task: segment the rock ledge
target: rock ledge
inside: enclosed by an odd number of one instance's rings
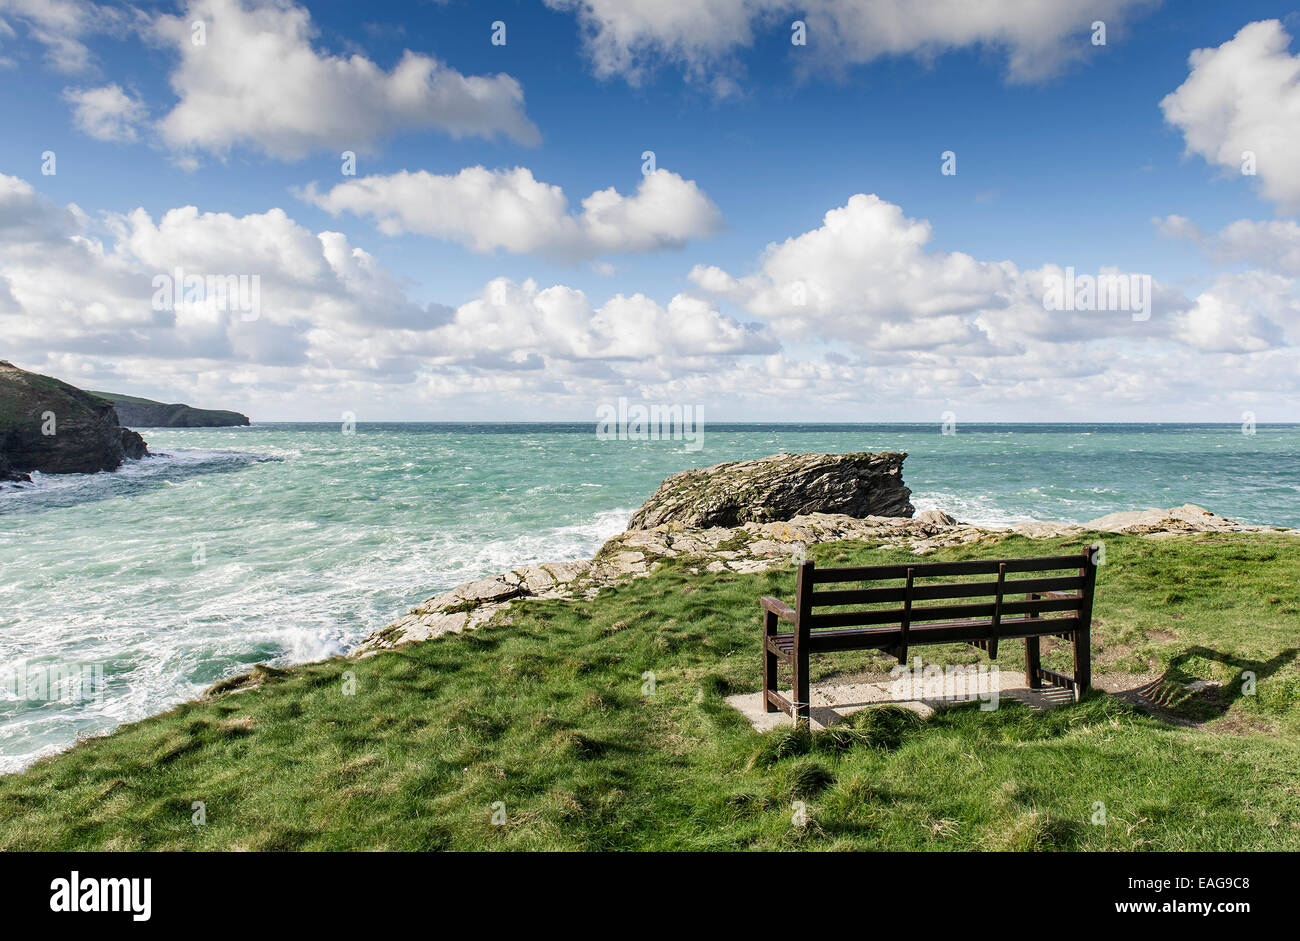
[[[748,573],[789,565],[803,557],[808,545],[841,540],[863,540],[924,555],[937,549],[1015,534],[1031,538],[1081,535],[1090,532],[1135,534],[1154,539],[1215,532],[1275,532],[1300,536],[1300,530],[1244,525],[1191,504],[1180,507],[1110,514],[1082,525],[1033,521],[1003,528],[965,524],[938,510],[925,511],[911,518],[876,516],[857,518],[841,514],[809,513],[786,521],[749,522],[737,527],[690,528],[674,524],[629,530],[609,540],[592,560],[563,562],[526,567],[464,584],[425,601],[391,624],[369,636],[352,653],[363,656],[403,644],[478,628],[522,598],[580,599],[594,597],[605,585],[651,573],[664,559],[688,555],[699,560],[696,571]]]
[[[893,452],[857,454],[777,454],[762,459],[724,463],[705,468],[687,470],[668,477],[633,516],[627,529],[643,531],[665,523],[697,528],[738,526],[751,522],[783,521],[811,513],[832,513],[855,517],[911,517],[914,511],[900,473],[907,453]]]

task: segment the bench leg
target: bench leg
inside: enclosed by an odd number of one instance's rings
[[[794,683],[793,687],[794,703],[794,718],[796,722],[801,721],[810,722],[809,654],[805,647],[801,647],[794,658]]]
[[[1041,638],[1037,636],[1025,637],[1025,672],[1029,688],[1034,690],[1041,689],[1043,685],[1042,680],[1038,673],[1041,663],[1040,642]]]
[[[1081,697],[1091,687],[1090,632],[1086,627],[1074,632],[1073,639],[1074,677],[1076,685],[1076,696]]]
[[[775,614],[765,611],[764,622],[763,651],[764,655],[764,702],[765,712],[769,713],[778,711],[778,707],[769,700],[766,694],[770,691],[775,692],[777,688],[778,676],[778,660],[775,654],[771,652],[767,645],[768,639],[775,631],[777,618]]]

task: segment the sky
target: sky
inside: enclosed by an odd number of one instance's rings
[[[1300,421],[1300,14],[1279,3],[1037,0],[528,0],[365,3],[221,0],[103,4],[79,0],[0,0],[0,358],[90,388],[242,411],[259,420],[590,420],[617,400],[692,407],[712,421],[1116,421]],[[1132,288],[1128,298],[1074,291],[1091,280]]]

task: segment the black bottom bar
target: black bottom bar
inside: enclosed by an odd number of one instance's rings
[[[536,924],[555,917],[555,905],[581,887],[582,918],[591,925],[606,912],[614,925],[640,893],[627,894],[632,880],[656,874],[695,887],[677,902],[663,895],[654,902],[653,923],[669,924],[675,907],[731,899],[726,918],[733,927],[752,910],[714,878],[721,868],[764,885],[781,861],[758,853],[694,854],[426,855],[424,854],[0,854],[0,896],[11,925],[28,924],[33,920],[91,927],[111,923],[127,933],[255,924],[259,933],[282,926],[300,934],[317,925],[335,937],[350,924],[372,928],[401,918],[440,922],[449,902],[465,918],[481,917],[484,927],[497,924],[504,909],[522,913]],[[1262,913],[1272,925],[1292,907],[1294,854],[996,854],[996,859],[961,858],[960,866],[994,865],[1000,882],[1053,894],[1068,886],[1071,922],[1082,928],[1109,922],[1180,922],[1192,916],[1230,937]],[[118,912],[53,911],[74,871],[80,889],[101,878],[149,880],[148,921],[137,921],[128,904]],[[919,913],[934,904],[934,883],[890,880],[891,905]],[[949,880],[941,887],[946,911],[987,904],[987,886],[978,880]],[[861,860],[865,872],[886,872],[896,865],[935,865],[933,855],[883,854]]]

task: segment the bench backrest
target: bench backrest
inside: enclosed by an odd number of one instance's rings
[[[899,626],[905,635],[911,625],[960,620],[988,620],[995,631],[1003,618],[1049,615],[1056,612],[1058,619],[1090,621],[1096,568],[1091,548],[1079,554],[1033,558],[926,563],[905,563],[863,567],[818,569],[810,560],[799,565],[795,610],[800,634],[870,625]],[[899,582],[893,585],[869,587],[843,587],[852,583]],[[1053,597],[1027,597],[1055,593]]]

